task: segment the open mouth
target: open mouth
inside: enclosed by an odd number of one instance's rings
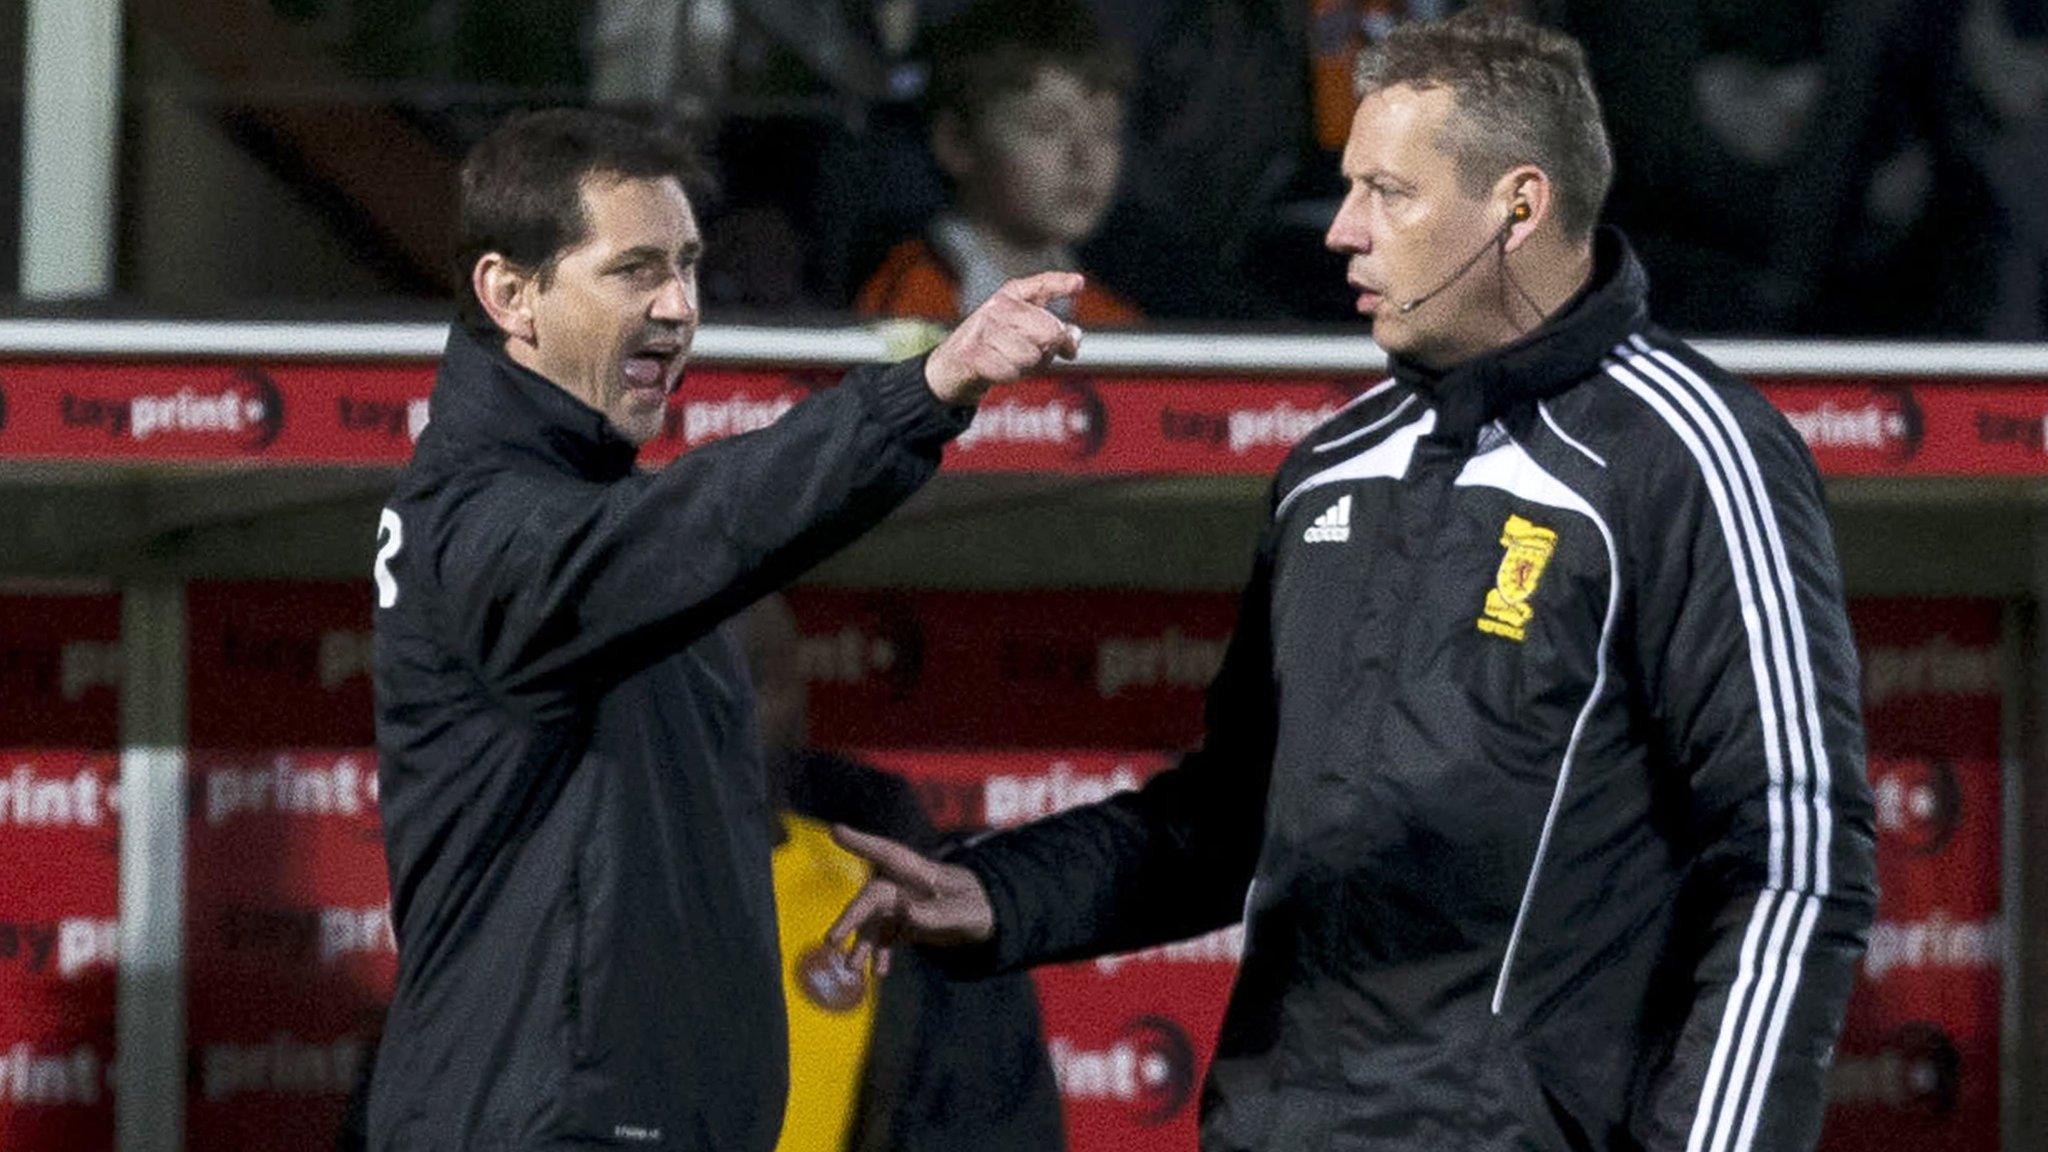
[[[681,375],[684,355],[680,346],[664,344],[643,347],[628,355],[622,363],[622,372],[629,387],[637,389],[657,389],[664,395],[673,390]]]

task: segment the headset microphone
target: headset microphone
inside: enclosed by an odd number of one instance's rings
[[[1489,240],[1447,278],[1429,291],[1396,307],[1396,311],[1402,315],[1407,315],[1444,291],[1461,279],[1480,261],[1488,250],[1503,246],[1515,225],[1528,219],[1531,214],[1530,206],[1524,201],[1518,201],[1513,207],[1509,217]]]

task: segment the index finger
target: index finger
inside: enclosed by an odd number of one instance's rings
[[[850,943],[870,932],[870,922],[886,914],[893,899],[887,891],[871,882],[861,889],[828,929],[825,939],[832,948],[844,951]]]
[[[1003,287],[1003,291],[1028,303],[1043,307],[1055,299],[1079,293],[1085,285],[1085,279],[1080,273],[1053,271],[1007,282]]]
[[[885,878],[912,886],[921,894],[930,895],[936,891],[939,865],[899,842],[884,837],[858,832],[846,826],[835,824],[831,830],[832,839],[843,848],[871,864]]]

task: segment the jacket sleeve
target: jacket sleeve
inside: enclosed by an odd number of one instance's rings
[[[1233,923],[1240,917],[1261,842],[1277,722],[1270,625],[1272,550],[1270,529],[1259,550],[1222,666],[1207,692],[1203,745],[1140,789],[978,841],[956,858],[981,878],[994,908],[996,935],[987,945],[942,953],[941,962],[956,975],[980,974],[1139,948],[1195,935]]]
[[[1668,774],[1690,863],[1660,999],[1672,1016],[1652,1024],[1667,1041],[1644,1077],[1634,1126],[1644,1147],[1655,1152],[1793,1152],[1815,1146],[1824,1109],[1824,1081],[1876,903],[1873,828],[1859,707],[1859,675],[1818,474],[1797,434],[1751,390],[1701,388],[1668,401],[1686,448],[1668,454],[1637,508],[1636,660],[1643,673],[1642,707],[1654,719],[1657,772]]]
[[[936,472],[944,442],[966,425],[964,416],[931,396],[919,359],[888,367],[856,370],[842,385],[805,400],[766,428],[692,450],[659,471],[607,484],[565,482],[555,475],[509,469],[462,476],[436,500],[425,545],[444,626],[486,684],[506,697],[578,686],[670,654],[868,530]]]

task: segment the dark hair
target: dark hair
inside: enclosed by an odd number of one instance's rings
[[[1036,0],[1021,4],[1013,0],[979,0],[931,32],[926,49],[932,71],[926,94],[927,112],[934,118],[942,114],[954,114],[970,126],[978,124],[989,105],[1003,96],[1030,88],[1043,67],[1057,67],[1075,75],[1091,90],[1124,94],[1132,83],[1133,70],[1129,57],[1115,41],[1105,38],[1091,8],[1080,0]]]
[[[581,186],[592,176],[633,179],[672,177],[688,186],[698,186],[702,176],[686,146],[679,140],[611,115],[567,107],[513,115],[470,150],[461,168],[457,255],[460,321],[473,332],[496,341],[504,337],[470,287],[476,262],[493,251],[518,267],[538,272],[544,284],[560,255],[589,237]]]
[[[1476,195],[1513,166],[1529,163],[1543,170],[1556,185],[1559,225],[1567,235],[1581,240],[1591,234],[1612,183],[1613,161],[1600,108],[1580,45],[1571,36],[1513,17],[1471,9],[1443,21],[1403,24],[1359,57],[1356,80],[1360,98],[1397,86],[1450,89],[1457,110],[1446,124],[1443,143],[1457,156],[1465,191]]]

